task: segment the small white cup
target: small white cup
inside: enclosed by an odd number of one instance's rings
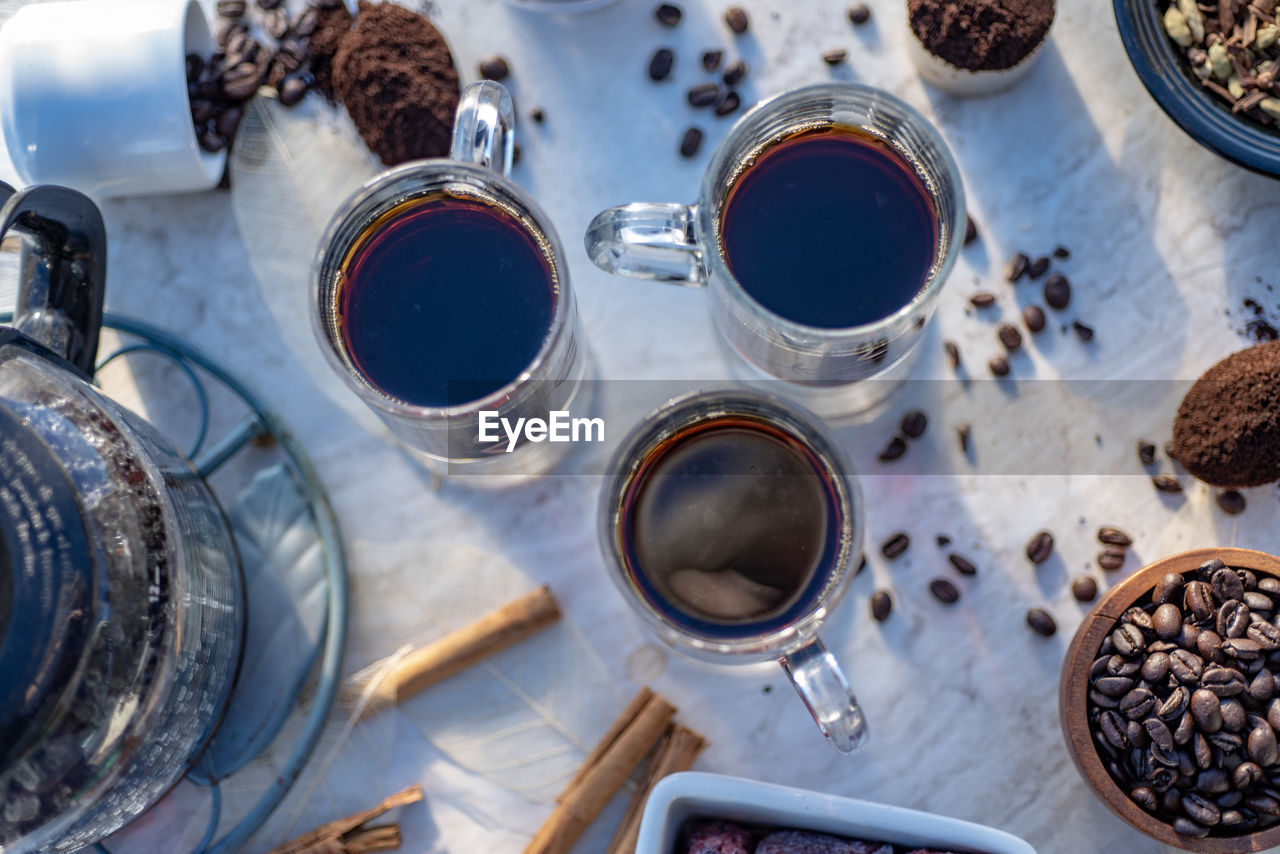
[[[71,0],[29,5],[18,10],[0,30],[0,124],[14,168],[25,183],[67,185],[95,198],[207,190],[221,181],[226,153],[211,154],[200,149],[190,114],[185,65],[188,52],[208,57],[215,48],[209,24],[197,0]]]

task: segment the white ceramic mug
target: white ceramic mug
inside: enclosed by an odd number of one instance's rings
[[[209,25],[198,0],[74,0],[27,5],[15,13],[0,31],[0,121],[10,157],[19,176],[28,184],[60,184],[96,198],[209,190],[221,180],[226,152],[210,153],[200,149],[190,113],[185,64],[188,52],[208,57],[215,48]]]

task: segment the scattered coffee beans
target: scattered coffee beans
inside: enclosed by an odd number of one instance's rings
[[[1041,332],[1046,327],[1046,317],[1044,312],[1038,305],[1027,305],[1023,311],[1023,319],[1029,331],[1034,334]]]
[[[924,412],[918,410],[914,410],[904,414],[900,427],[902,432],[906,437],[914,439],[923,435],[927,428],[928,419]]]
[[[871,8],[865,3],[860,2],[851,6],[848,11],[848,17],[851,23],[856,26],[860,26],[864,25],[870,21],[872,13]]]
[[[1026,546],[1025,551],[1026,556],[1032,563],[1037,565],[1042,564],[1048,560],[1052,554],[1054,545],[1053,535],[1047,531],[1040,531],[1032,537]]]
[[[1060,245],[1061,246],[1056,247],[1053,253],[1054,257],[1060,259],[1065,259],[1069,258],[1071,254],[1068,248]]]
[[[998,338],[1006,349],[1011,353],[1019,349],[1022,343],[1022,338],[1021,334],[1017,328],[1011,324],[1003,324],[998,331]]]
[[[1097,559],[1098,566],[1104,570],[1109,571],[1114,571],[1120,569],[1123,565],[1125,561],[1126,553],[1124,549],[1116,546],[1108,546],[1099,552]]]
[[[1140,462],[1145,466],[1154,464],[1157,449],[1155,443],[1145,440],[1139,440],[1137,447],[1137,451]]]
[[[1057,630],[1056,622],[1049,612],[1041,608],[1032,608],[1027,612],[1026,621],[1029,627],[1038,634],[1045,637],[1053,636]]]
[[[721,117],[730,115],[736,111],[741,105],[741,99],[737,92],[731,91],[727,91],[715,106],[714,111],[715,115]]]
[[[875,620],[882,623],[886,621],[892,612],[892,597],[888,591],[881,589],[873,592],[870,602],[872,615]]]
[[[1183,487],[1176,477],[1166,474],[1160,474],[1153,477],[1152,481],[1155,488],[1161,492],[1173,494],[1183,493]]]
[[[900,436],[895,436],[883,450],[878,454],[878,460],[886,462],[898,459],[904,455],[907,449],[907,445],[904,439]]]
[[[989,360],[988,366],[992,374],[997,377],[1004,377],[1009,375],[1011,369],[1008,360],[1003,356],[996,356]]]
[[[1029,263],[1028,270],[1028,274],[1031,279],[1037,279],[1044,275],[1048,270],[1050,263],[1050,258],[1041,256],[1037,258]]]
[[[682,10],[678,6],[671,4],[663,3],[656,8],[654,14],[655,19],[661,24],[667,27],[673,27],[679,24],[683,15]]]
[[[909,548],[910,542],[909,535],[904,532],[897,532],[889,537],[884,543],[881,550],[883,555],[889,559],[895,559],[903,554]]]
[[[1029,258],[1023,253],[1019,252],[1014,254],[1006,264],[1004,271],[1004,275],[1007,282],[1011,283],[1015,283],[1027,273],[1029,265]]]
[[[935,535],[935,543],[939,548],[943,548],[949,545],[952,541],[948,535],[942,534]]]
[[[728,66],[722,76],[722,82],[727,86],[733,87],[737,85],[746,77],[748,70],[748,66],[743,60],[739,59]]]
[[[510,74],[509,64],[503,56],[493,55],[481,60],[478,68],[481,78],[494,81],[501,81],[506,79]]]
[[[963,454],[968,454],[971,440],[971,425],[968,423],[962,423],[956,426],[957,436],[960,448]]]
[[[830,66],[837,66],[843,63],[847,57],[847,50],[838,48],[829,50],[823,53],[822,57],[824,62]]]
[[[948,555],[948,560],[959,573],[966,576],[973,576],[977,574],[977,567],[964,556],[954,553]]]
[[[696,85],[688,90],[687,99],[689,105],[696,107],[708,106],[717,102],[721,96],[721,89],[716,83],[709,82]]]
[[[1246,501],[1242,493],[1236,490],[1225,490],[1217,494],[1216,499],[1218,505],[1221,510],[1229,515],[1237,515],[1243,512],[1246,508]]]
[[[665,80],[669,77],[673,68],[675,56],[672,50],[666,47],[657,49],[651,58],[648,67],[648,77],[655,82]]]
[[[977,308],[986,308],[995,304],[996,300],[996,296],[989,292],[981,291],[972,295],[969,300],[972,305]]]
[[[1044,300],[1049,307],[1058,310],[1063,310],[1070,304],[1071,290],[1070,284],[1065,276],[1055,273],[1046,279],[1043,291]]]
[[[958,370],[962,362],[958,345],[953,341],[948,340],[944,342],[944,348],[950,367],[954,370]]]
[[[723,50],[706,50],[701,56],[701,64],[704,70],[708,72],[714,72],[718,70],[721,64],[723,56]]]
[[[1079,320],[1073,320],[1072,325],[1075,332],[1080,339],[1085,342],[1091,342],[1095,336],[1095,332],[1093,328],[1084,323]]]
[[[963,245],[967,246],[979,239],[979,231],[975,222],[972,218],[967,216],[966,221],[966,228]]]
[[[1097,537],[1100,543],[1127,548],[1132,545],[1132,538],[1127,534],[1118,528],[1110,526],[1106,526],[1099,529]]]
[[[742,7],[734,6],[726,10],[724,17],[725,23],[734,34],[742,34],[747,32],[749,28],[749,19],[746,12]]]
[[[1096,597],[1098,590],[1097,582],[1092,576],[1080,576],[1073,580],[1071,587],[1072,594],[1077,601],[1084,603],[1093,601]]]
[[[931,581],[929,587],[931,594],[940,602],[947,605],[955,604],[960,599],[960,591],[953,583],[945,579],[938,578]]]
[[[696,155],[700,147],[703,137],[702,131],[696,127],[690,127],[683,134],[680,142],[679,151],[682,157],[690,158]]]
[[[1280,823],[1280,804],[1274,785],[1280,777],[1280,750],[1275,733],[1280,722],[1280,700],[1274,696],[1280,665],[1280,582],[1212,560],[1185,576],[1170,572],[1113,626],[1091,668],[1087,706],[1089,723],[1099,755],[1112,778],[1142,808],[1186,836],[1235,836]]]

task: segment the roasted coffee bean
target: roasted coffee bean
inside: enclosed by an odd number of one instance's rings
[[[262,75],[262,71],[259,66],[251,62],[243,62],[230,69],[223,74],[221,80],[221,89],[226,98],[237,100],[242,100],[251,97],[258,89]]]
[[[1251,612],[1262,612],[1258,615],[1267,614],[1274,610],[1274,600],[1267,594],[1254,590],[1250,590],[1246,588],[1243,598],[1244,603],[1248,606]]]
[[[1197,621],[1203,621],[1208,619],[1215,613],[1215,606],[1211,587],[1203,581],[1193,581],[1185,585],[1183,602],[1185,610],[1189,611]]]
[[[973,576],[977,574],[977,567],[964,556],[954,553],[948,555],[948,560],[959,573],[966,576]]]
[[[1038,565],[1047,561],[1052,554],[1054,545],[1053,535],[1048,531],[1042,530],[1033,536],[1025,548],[1025,554],[1032,563]]]
[[[1107,545],[1112,545],[1126,548],[1132,545],[1132,538],[1123,531],[1118,528],[1111,526],[1105,526],[1099,529],[1097,536],[1100,543]]]
[[[1126,622],[1136,626],[1146,632],[1154,631],[1154,623],[1150,614],[1140,606],[1133,606],[1126,611],[1121,618],[1123,622]]]
[[[217,133],[228,139],[234,138],[243,115],[242,107],[232,106],[224,110],[216,119],[214,128]]]
[[[199,144],[202,149],[210,153],[217,153],[223,150],[226,146],[226,140],[217,134],[212,132],[201,133],[198,139]]]
[[[1095,336],[1095,330],[1090,326],[1077,319],[1072,321],[1072,327],[1079,339],[1085,342],[1089,342],[1093,340]]]
[[[960,591],[953,583],[945,579],[938,578],[931,581],[929,585],[930,593],[940,602],[947,605],[955,604],[960,599]]]
[[[747,32],[749,28],[749,19],[745,10],[738,6],[732,6],[725,11],[724,18],[726,24],[732,32],[739,35]]]
[[[1108,675],[1131,677],[1140,673],[1141,667],[1141,662],[1118,654],[1114,654],[1109,657],[1107,670]]]
[[[1212,766],[1214,757],[1212,745],[1204,734],[1199,732],[1195,732],[1191,744],[1192,753],[1198,768],[1207,769]]]
[[[1251,611],[1245,604],[1237,599],[1231,599],[1224,602],[1217,611],[1215,625],[1216,632],[1226,640],[1243,638],[1250,624],[1249,616]]]
[[[1156,633],[1162,640],[1175,640],[1182,632],[1182,615],[1177,606],[1170,603],[1165,603],[1157,608],[1151,618]]]
[[[1047,637],[1054,635],[1057,629],[1056,622],[1049,612],[1041,608],[1033,608],[1027,611],[1026,620],[1027,624],[1033,631],[1042,636]]]
[[[1141,722],[1152,745],[1157,746],[1165,751],[1173,751],[1175,746],[1172,733],[1165,722],[1155,717],[1150,717]]]
[[[1184,623],[1182,633],[1177,640],[1176,643],[1185,649],[1191,650],[1198,649],[1198,642],[1202,631],[1198,626]]]
[[[1225,662],[1226,658],[1222,651],[1222,639],[1214,630],[1202,630],[1197,640],[1196,648],[1206,665]]]
[[[1243,674],[1237,669],[1215,665],[1205,668],[1201,678],[1202,688],[1210,691],[1219,697],[1235,696],[1243,692],[1247,686],[1247,682]]]
[[[910,539],[908,534],[904,532],[896,532],[887,539],[883,544],[881,548],[882,554],[889,559],[895,559],[903,554],[910,547]]]
[[[504,57],[495,54],[482,59],[478,66],[479,76],[483,79],[501,82],[510,76],[510,68],[508,62]]]
[[[1245,824],[1245,819],[1243,815],[1239,810],[1228,808],[1223,811],[1219,826],[1225,828],[1238,828]]]
[[[1225,567],[1214,572],[1211,578],[1211,588],[1214,594],[1220,601],[1225,602],[1229,600],[1241,600],[1244,593],[1243,581],[1234,570]]]
[[[1220,710],[1223,720],[1224,729],[1234,732],[1239,732],[1245,729],[1248,724],[1248,717],[1242,704],[1236,698],[1227,698],[1220,701]]]
[[[1166,573],[1157,583],[1152,594],[1152,602],[1157,606],[1165,603],[1175,601],[1182,590],[1184,583],[1182,575],[1175,573]]]
[[[1224,731],[1219,731],[1208,736],[1209,741],[1216,749],[1225,753],[1232,754],[1239,752],[1244,746],[1244,739],[1239,735]]]
[[[1246,633],[1247,638],[1255,642],[1261,650],[1270,652],[1280,649],[1280,629],[1271,623],[1263,622],[1256,622],[1250,625]]]
[[[698,107],[708,106],[715,103],[721,96],[721,91],[719,86],[713,82],[709,82],[696,85],[689,89],[686,96],[687,101],[691,106]]]
[[[1044,299],[1048,306],[1056,310],[1063,310],[1069,305],[1071,296],[1071,289],[1069,281],[1062,274],[1053,274],[1046,279],[1043,290]]]
[[[1097,597],[1098,587],[1095,579],[1090,576],[1079,576],[1073,580],[1071,587],[1072,594],[1077,601],[1084,603],[1093,601]]]
[[[701,55],[700,61],[704,70],[708,72],[715,72],[720,68],[723,57],[723,51],[718,49],[704,51]]]
[[[1198,683],[1203,671],[1203,662],[1199,655],[1184,649],[1177,649],[1169,654],[1170,662],[1170,670],[1175,679],[1184,685],[1194,685]]]
[[[879,453],[878,458],[881,461],[887,462],[896,460],[903,456],[907,449],[907,445],[904,439],[899,436],[895,436],[890,441],[888,445]]]
[[[185,56],[185,68],[186,78],[189,83],[193,83],[198,81],[205,68],[205,59],[199,54],[192,53]]]
[[[299,77],[289,77],[282,84],[279,91],[279,99],[281,104],[286,107],[292,107],[301,102],[305,96],[308,88],[307,83]]]
[[[913,410],[906,413],[903,417],[900,426],[901,431],[906,437],[914,439],[922,436],[927,428],[928,418],[924,412],[917,410]]]
[[[191,103],[193,121],[198,125],[203,125],[214,118],[218,115],[217,108],[213,103],[207,100],[197,100]]]
[[[666,80],[670,75],[673,68],[675,56],[671,49],[663,47],[656,50],[650,59],[648,66],[648,77],[655,82]]]
[[[1199,794],[1191,793],[1183,797],[1181,803],[1183,809],[1187,816],[1199,824],[1206,826],[1213,826],[1219,822],[1221,815],[1219,808],[1210,800]]]
[[[258,8],[264,11],[268,11],[279,8],[283,4],[284,0],[257,0],[257,4]]]
[[[1242,662],[1246,662],[1259,658],[1262,653],[1262,648],[1257,642],[1246,637],[1232,637],[1223,641],[1223,650],[1226,655]]]
[[[1254,786],[1262,780],[1264,775],[1262,768],[1253,762],[1249,761],[1240,764],[1232,772],[1232,781],[1237,789],[1245,789]]]
[[[1006,264],[1004,270],[1004,275],[1007,282],[1011,283],[1015,283],[1026,274],[1029,264],[1029,259],[1024,253],[1018,252],[1013,255]]]
[[[1193,716],[1197,727],[1206,734],[1217,733],[1222,727],[1222,719],[1219,698],[1215,693],[1205,688],[1194,690],[1190,700],[1190,710]]]
[[[1174,732],[1174,738],[1176,743],[1180,745],[1184,745],[1191,741],[1192,737],[1195,733],[1195,723],[1194,718],[1189,709],[1183,713]]]
[[[1168,677],[1170,672],[1170,659],[1168,653],[1161,651],[1149,653],[1142,664],[1141,675],[1143,680],[1151,684],[1163,683]],[[1177,689],[1168,696],[1174,696]]]
[[[1256,812],[1261,816],[1274,817],[1280,816],[1280,800],[1267,794],[1258,793],[1256,794],[1246,795],[1244,802],[1250,809]]]
[[[963,245],[968,246],[979,238],[979,231],[975,221],[970,216],[966,216],[966,227]]]
[[[1220,491],[1216,496],[1216,501],[1220,509],[1225,513],[1229,515],[1237,515],[1243,512],[1246,508],[1246,499],[1239,491],[1233,490]]]
[[[886,621],[892,612],[892,597],[888,591],[882,589],[873,592],[870,602],[873,618],[878,622],[882,623]]]
[[[1097,559],[1097,563],[1099,567],[1106,571],[1114,571],[1122,568],[1126,558],[1126,554],[1125,550],[1115,546],[1108,546],[1099,552]]]
[[[1029,331],[1034,334],[1041,332],[1046,327],[1046,317],[1043,310],[1038,305],[1028,305],[1023,310],[1023,320]]]
[[[1142,653],[1145,649],[1146,641],[1141,630],[1130,624],[1123,624],[1112,632],[1111,638],[1117,653],[1127,658],[1131,658]]]
[[[1007,359],[1002,356],[996,356],[989,360],[988,365],[990,372],[997,377],[1004,377],[1009,375],[1011,368]]]
[[[1248,698],[1259,706],[1264,706],[1273,698],[1275,687],[1275,677],[1269,670],[1263,669],[1252,680],[1246,690]]]
[[[1145,785],[1140,785],[1129,790],[1129,797],[1141,807],[1149,812],[1153,812],[1157,810],[1159,806],[1159,801],[1153,789],[1149,786]]]
[[[1131,720],[1139,720],[1148,716],[1155,708],[1156,698],[1150,690],[1144,687],[1136,687],[1120,698],[1119,710]]]
[[[1230,792],[1232,784],[1230,774],[1223,768],[1210,768],[1206,765],[1196,778],[1196,789],[1207,795],[1221,795]]]
[[[738,93],[733,91],[727,91],[715,106],[714,111],[715,115],[721,117],[728,116],[737,110],[741,105],[741,99]]]
[[[1221,569],[1225,568],[1225,563],[1221,560],[1216,558],[1205,562],[1198,567],[1196,571],[1201,580],[1210,581],[1214,573]]]
[[[1258,580],[1257,591],[1273,596],[1280,595],[1280,579],[1268,576]]]
[[[1137,445],[1137,449],[1139,460],[1145,467],[1155,463],[1156,445],[1150,441],[1144,440],[1140,440]]]
[[[1280,757],[1280,747],[1278,747],[1274,730],[1264,722],[1250,731],[1247,741],[1247,751],[1250,759],[1258,765],[1264,768],[1268,768],[1276,764]]]
[[[1106,741],[1118,750],[1127,750],[1131,746],[1126,731],[1126,722],[1118,712],[1108,710],[1103,712],[1099,720],[1099,724],[1101,732]]]
[[[722,82],[727,86],[732,87],[738,85],[746,76],[748,71],[748,67],[744,60],[739,59],[728,66],[722,76]]]
[[[971,440],[971,425],[966,422],[957,425],[955,429],[958,443],[962,454],[968,454]]]
[[[663,3],[656,8],[654,14],[656,20],[661,24],[668,27],[674,27],[681,21],[683,14],[679,6],[667,3]]]
[[[1153,477],[1152,482],[1157,491],[1173,494],[1178,494],[1183,492],[1183,488],[1180,482],[1173,475],[1161,474]]]
[[[1106,696],[1090,688],[1089,695],[1089,700],[1096,706],[1102,709],[1113,709],[1118,707],[1118,699]]]
[[[1004,324],[998,328],[998,337],[1003,346],[1010,352],[1014,352],[1020,348],[1022,343],[1022,338],[1021,334],[1017,328],[1011,324]]]
[[[1201,838],[1208,835],[1209,829],[1188,818],[1179,816],[1173,820],[1172,825],[1175,832],[1181,836],[1192,838]]]
[[[237,19],[243,17],[247,9],[247,5],[245,0],[218,0],[216,7],[217,13],[220,17],[230,19]]]
[[[1039,278],[1047,272],[1050,265],[1050,258],[1041,256],[1035,259],[1029,263],[1027,272],[1029,277],[1034,280]]]
[[[703,137],[702,131],[696,127],[690,127],[684,133],[681,138],[679,149],[681,156],[690,158],[696,155],[700,147]]]
[[[1180,647],[1174,642],[1163,640],[1155,640],[1148,643],[1148,653],[1170,653]]]
[[[830,66],[837,66],[843,63],[847,57],[847,51],[842,48],[837,48],[826,51],[822,54],[822,58],[825,63]]]
[[[1156,744],[1149,744],[1145,754],[1156,764],[1178,769],[1180,778],[1186,778],[1188,771],[1193,771],[1193,762],[1192,767],[1184,770],[1182,766],[1182,758],[1176,750],[1168,749]]]
[[[319,25],[319,12],[314,8],[307,8],[299,13],[292,22],[291,31],[296,37],[302,38],[306,38],[310,36],[315,32]]]
[[[285,37],[290,31],[290,22],[287,12],[282,9],[276,8],[268,11],[261,17],[262,26],[273,39],[279,40]]]
[[[1112,655],[1102,655],[1095,659],[1091,666],[1089,674],[1090,682],[1109,674],[1109,667]]]

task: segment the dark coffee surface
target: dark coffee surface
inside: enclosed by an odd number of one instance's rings
[[[436,197],[407,201],[400,212],[390,214],[345,265],[346,280],[338,295],[341,327],[345,347],[355,365],[372,385],[394,398],[417,405],[438,406],[471,402],[498,390],[524,371],[537,355],[549,331],[555,305],[555,287],[550,265],[535,239],[515,217],[496,207],[476,201]]]
[[[933,202],[914,169],[887,145],[851,128],[832,128],[798,134],[767,149],[730,190],[721,215],[721,242],[729,269],[748,294],[771,311],[793,321],[825,328],[850,328],[880,320],[908,304],[922,289],[935,259],[938,237]]]
[[[822,474],[801,448],[765,429],[728,424],[690,433],[659,451],[640,479],[627,521],[637,572],[661,601],[686,615],[714,622],[747,623],[776,617],[794,603],[830,558],[833,502]]]

